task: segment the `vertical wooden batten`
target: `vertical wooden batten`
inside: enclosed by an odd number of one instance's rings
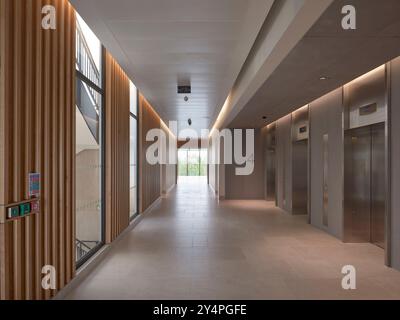
[[[107,244],[111,242],[129,225],[129,172],[130,168],[129,159],[130,135],[130,115],[129,108],[130,90],[129,79],[122,69],[107,51],[105,57],[105,63],[106,67],[105,74],[106,78],[105,89],[105,97],[106,101],[105,108],[105,118],[106,128],[105,127],[106,146],[106,221],[105,236]]]
[[[140,212],[144,212],[149,207],[161,196],[161,181],[160,176],[161,168],[160,164],[151,165],[146,159],[146,149],[154,142],[146,141],[146,136],[149,130],[154,129],[161,129],[161,119],[149,103],[141,93],[139,99],[139,124],[140,136],[141,138],[139,142],[139,168],[140,172],[139,181],[140,181],[139,188],[140,199],[139,197]]]
[[[74,235],[75,230],[74,203],[75,109],[75,12],[67,0],[0,0],[0,215],[5,215],[5,206],[28,199],[28,174],[34,172],[41,173],[41,208],[40,213],[0,223],[0,299],[49,299],[70,281],[74,275],[75,266]],[[51,265],[56,268],[57,282],[57,290],[43,290],[41,285],[43,265]],[[52,5],[56,8],[57,30],[44,30],[41,25],[43,16],[41,12],[43,5]]]

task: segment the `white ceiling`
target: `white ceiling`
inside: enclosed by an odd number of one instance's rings
[[[297,45],[291,51],[248,102],[230,123],[229,127],[244,128],[253,128],[262,127],[282,117],[367,72],[400,55],[400,0],[335,0]],[[349,4],[354,5],[357,13],[357,30],[346,31],[341,28],[341,7]],[[319,80],[323,76],[330,78],[324,81]],[[263,116],[267,116],[267,121],[263,120]]]
[[[193,122],[192,128],[197,130],[210,128],[219,112],[242,67],[258,33],[274,1],[270,0],[100,0],[70,0],[75,8],[121,65],[137,86],[150,102],[166,123],[171,120],[178,120],[179,129],[187,128],[187,119],[191,118]],[[189,95],[189,101],[185,102],[182,95],[177,95],[177,84],[191,84],[193,93]]]

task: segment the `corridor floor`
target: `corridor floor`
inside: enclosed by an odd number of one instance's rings
[[[204,178],[180,178],[178,186],[131,231],[113,246],[110,252],[91,274],[68,295],[66,299],[384,299],[400,299],[400,272],[385,267],[383,250],[369,244],[346,244],[307,224],[305,217],[291,216],[276,208],[270,203],[262,201],[224,201],[219,203],[213,198]],[[344,265],[354,265],[357,272],[357,290],[344,291],[341,286],[342,277],[341,270]]]

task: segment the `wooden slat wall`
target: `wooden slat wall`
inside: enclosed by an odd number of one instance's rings
[[[146,149],[154,142],[146,142],[146,135],[149,130],[157,128],[161,128],[160,118],[145,98],[140,93],[139,100],[139,126],[140,130],[139,151],[140,158],[139,159],[139,168],[140,172],[139,177],[140,182],[139,189],[140,196],[139,198],[140,212],[144,212],[150,205],[160,197],[161,193],[161,183],[160,179],[161,167],[159,164],[153,165],[149,164],[146,160]]]
[[[44,265],[53,265],[57,272],[57,289],[60,289],[74,277],[75,263],[74,240],[75,229],[74,210],[75,102],[75,12],[66,0],[0,0],[0,142],[0,207],[6,205],[28,199],[27,177],[29,172],[41,172],[41,210],[39,214],[0,224],[0,299],[48,299],[57,292],[41,289],[41,270]],[[55,6],[57,14],[57,30],[44,30],[41,26],[41,7],[48,4]]]
[[[129,173],[130,167],[129,158],[130,136],[130,121],[129,104],[130,94],[129,79],[118,64],[109,53],[106,53],[106,85],[105,89],[106,95],[106,242],[110,244],[129,224]]]

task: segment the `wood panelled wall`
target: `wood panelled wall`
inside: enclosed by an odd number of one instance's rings
[[[75,264],[74,239],[74,187],[75,125],[74,121],[75,109],[74,95],[75,81],[75,13],[67,0],[0,0],[0,186],[0,209],[4,210],[4,206],[28,199],[28,187],[27,178],[29,173],[36,172],[41,173],[41,208],[40,213],[0,224],[0,299],[45,299],[54,296],[55,292],[41,289],[42,269],[43,265],[53,265],[57,270],[57,289],[61,289],[74,276]],[[55,6],[57,15],[57,30],[45,30],[41,28],[42,6],[48,4]]]
[[[129,79],[122,69],[109,53],[106,53],[106,84],[105,88],[106,96],[106,165],[106,242],[110,244],[129,224],[129,181],[130,177],[129,173],[130,167],[129,157],[130,139],[130,113],[129,109],[130,97],[130,88]]]
[[[154,142],[150,141],[146,141],[146,135],[148,131],[152,129],[161,128],[161,123],[160,118],[145,98],[140,93],[139,100],[139,129],[140,127],[139,152],[139,179],[140,183],[139,188],[140,197],[139,198],[140,212],[144,212],[150,205],[160,197],[161,193],[161,183],[160,178],[161,168],[159,164],[153,165],[149,164],[146,159],[146,150]]]

